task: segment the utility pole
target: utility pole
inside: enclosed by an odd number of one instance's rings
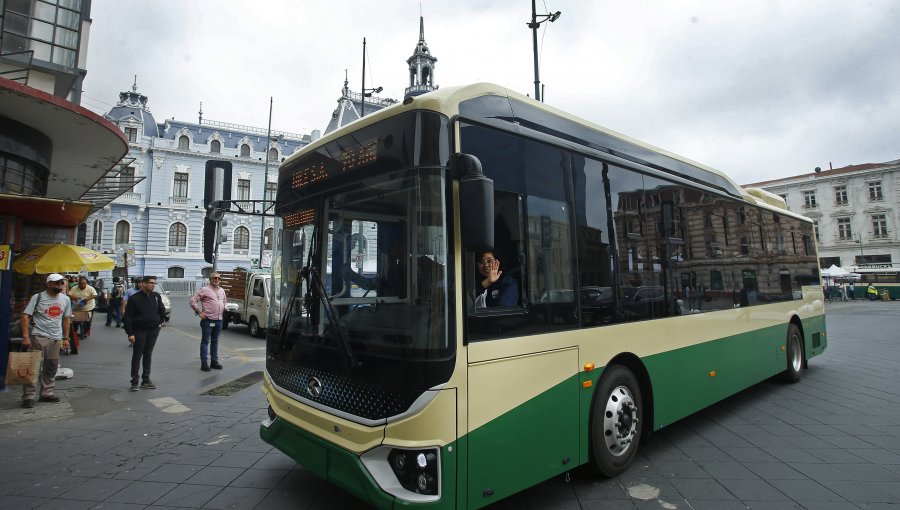
[[[538,49],[537,40],[537,30],[541,24],[547,21],[554,22],[560,17],[562,11],[558,11],[551,13],[536,15],[536,9],[535,0],[532,0],[532,12],[531,21],[526,25],[533,31],[533,47],[535,100],[542,101],[541,87],[539,75]],[[539,15],[542,19],[538,21]]]
[[[270,95],[270,104],[268,125],[265,150],[265,161],[264,180],[262,188],[263,190],[263,195],[261,225],[260,247],[259,254],[258,268],[262,268],[263,255],[265,244],[265,228],[266,198],[266,193],[268,181],[269,155],[271,139],[271,126],[273,99]]]
[[[364,36],[363,43],[363,51],[362,74],[362,83],[361,92],[362,90],[361,99],[361,109],[360,118],[364,117],[365,101],[366,94],[365,83],[365,77],[366,55],[366,40]]]

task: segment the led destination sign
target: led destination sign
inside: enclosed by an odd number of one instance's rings
[[[336,176],[366,165],[373,163],[377,160],[381,139],[373,139],[365,142],[354,148],[344,149],[330,158],[319,152],[312,154],[308,163],[293,172],[291,178],[291,188],[296,190],[301,189],[323,179]]]

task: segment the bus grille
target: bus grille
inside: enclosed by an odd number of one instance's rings
[[[337,374],[271,359],[267,359],[267,369],[274,383],[283,389],[324,406],[355,416],[370,420],[379,420],[388,418],[405,412],[422,393],[421,391],[405,391],[387,388],[354,380],[343,374]],[[307,388],[314,377],[321,383],[321,394],[314,396]]]

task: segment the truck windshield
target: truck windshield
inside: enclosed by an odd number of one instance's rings
[[[275,310],[281,332],[269,338],[268,355],[270,372],[275,382],[289,384],[290,376],[279,382],[271,367],[284,363],[304,366],[382,385],[426,389],[444,381],[432,364],[449,362],[455,351],[448,334],[447,252],[444,171],[439,169],[416,169],[383,174],[303,200],[276,222],[277,244],[273,268],[275,294],[282,296]],[[309,278],[318,278],[322,285],[309,285]],[[355,359],[348,371],[348,357]]]

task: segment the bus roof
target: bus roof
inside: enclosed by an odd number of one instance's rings
[[[282,164],[282,168],[288,166],[292,161],[305,155],[332,141],[358,129],[410,110],[429,110],[441,113],[451,118],[460,114],[460,107],[463,102],[485,96],[494,96],[514,100],[583,127],[591,131],[622,142],[638,149],[645,153],[649,152],[676,161],[706,175],[706,180],[722,183],[719,187],[731,194],[742,198],[750,203],[801,218],[806,218],[789,211],[781,198],[761,190],[745,190],[725,173],[687,158],[654,146],[563,111],[501,86],[490,83],[478,83],[469,85],[442,88],[419,96],[409,96],[399,103],[366,116],[330,133],[306,146],[292,155]]]

